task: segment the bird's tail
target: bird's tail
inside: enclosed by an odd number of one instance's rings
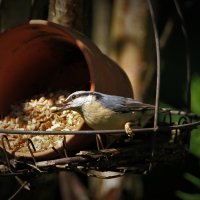
[[[199,115],[195,113],[183,111],[177,110],[172,110],[169,108],[160,108],[159,112],[165,114],[177,115],[189,117],[197,120],[200,120],[200,115]]]

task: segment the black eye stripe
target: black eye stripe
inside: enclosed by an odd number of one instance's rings
[[[73,101],[76,97],[76,95],[73,95],[71,97]]]

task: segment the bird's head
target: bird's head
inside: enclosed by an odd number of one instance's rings
[[[87,103],[91,102],[93,98],[96,95],[93,92],[89,91],[78,91],[76,92],[75,92],[69,95],[67,98],[62,104],[58,105],[59,107],[63,107],[58,111],[69,110],[73,110],[79,112],[81,112],[81,109],[84,104]]]

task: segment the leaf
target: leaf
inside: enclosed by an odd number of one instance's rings
[[[186,173],[185,175],[185,179],[186,179],[192,183],[194,185],[200,189],[200,179],[197,177],[189,173]]]
[[[176,194],[180,199],[185,200],[200,200],[200,194],[189,194],[181,191],[177,191]]]
[[[191,86],[191,103],[192,111],[196,113],[200,114],[200,76],[194,75],[192,79]]]
[[[196,129],[192,131],[190,145],[190,152],[199,158],[200,158],[200,129]]]

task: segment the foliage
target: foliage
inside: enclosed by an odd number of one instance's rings
[[[200,76],[195,75],[192,79],[191,88],[191,92],[192,94],[191,99],[191,103],[192,111],[198,114],[200,114]],[[191,140],[190,151],[199,158],[200,158],[200,129],[197,129],[192,131]]]
[[[190,194],[180,191],[178,191],[177,194],[178,197],[184,200],[199,200],[200,198],[200,193],[196,193]],[[185,179],[189,181],[195,186],[200,189],[200,179],[188,173],[185,174]]]
[[[200,114],[200,76],[197,76],[197,75],[193,77],[191,87],[192,96],[191,101],[192,111],[198,114]],[[198,158],[200,159],[200,129],[195,129],[197,130],[193,130],[191,135],[190,152]],[[199,200],[200,198],[200,193],[188,193],[181,191],[177,191],[177,195],[180,199],[185,200]],[[200,178],[192,175],[193,174],[186,173],[185,175],[185,179],[191,183],[193,185],[200,190]]]

